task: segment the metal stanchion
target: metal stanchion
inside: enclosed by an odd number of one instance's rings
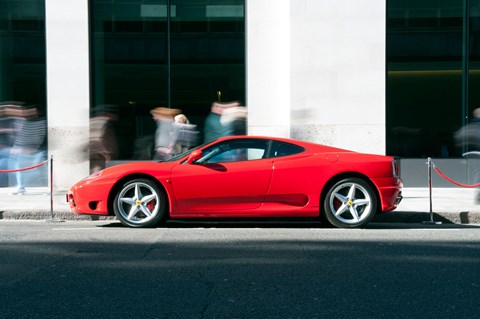
[[[54,192],[53,187],[54,183],[53,176],[53,156],[51,155],[49,159],[49,183],[50,203],[50,218],[46,219],[45,222],[59,222],[63,221],[58,218],[54,217],[53,209],[54,205],[54,198],[53,200]]]
[[[432,161],[430,157],[429,156],[427,163],[428,176],[429,194],[429,199],[430,217],[430,221],[423,221],[424,224],[442,224],[442,222],[438,221],[439,222],[435,222],[433,218],[432,199]]]

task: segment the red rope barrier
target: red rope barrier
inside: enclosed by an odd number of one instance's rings
[[[453,180],[447,176],[443,173],[434,165],[433,167],[436,172],[442,177],[449,182],[461,187],[472,188],[480,187],[480,183],[471,185],[465,184],[460,183]]]
[[[28,170],[34,169],[44,165],[48,162],[46,161],[43,162],[29,167],[28,167],[16,169],[8,170],[0,170],[0,173],[4,172],[5,173],[16,172]]]

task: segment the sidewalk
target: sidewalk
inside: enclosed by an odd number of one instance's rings
[[[455,187],[457,188],[432,188],[432,206],[433,220],[445,223],[468,224],[480,224],[480,205],[474,204],[474,189]],[[419,223],[431,221],[430,206],[430,197],[428,188],[404,188],[403,193],[403,199],[399,206],[395,211],[383,214],[374,219],[378,222],[414,222]]]
[[[66,194],[67,190],[55,190],[53,198],[51,198],[48,187],[33,187],[27,188],[27,192],[23,195],[10,195],[15,188],[0,188],[0,219],[41,220],[49,219],[53,218],[63,220],[93,220],[91,216],[76,215],[71,212],[66,201]]]
[[[0,188],[0,219],[32,219],[41,220],[53,218],[63,220],[93,220],[92,216],[72,214],[66,201],[66,190],[55,190],[52,205],[48,187],[27,188],[27,194],[18,196],[10,195],[12,188]],[[456,188],[433,188],[432,193],[432,204],[433,220],[445,223],[470,224],[480,224],[480,205],[475,205],[473,201],[474,189]],[[404,197],[397,210],[377,216],[374,221],[379,222],[420,223],[431,220],[430,215],[430,201],[428,188],[405,188],[403,192]]]

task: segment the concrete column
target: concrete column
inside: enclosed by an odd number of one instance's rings
[[[289,137],[290,131],[290,0],[246,0],[247,81],[248,130],[248,135],[265,135],[285,137]]]
[[[385,154],[385,90],[386,4],[384,0],[346,0],[339,2],[328,0],[307,0],[297,1],[291,0],[291,38],[290,42],[291,54],[291,110],[292,136],[302,139],[357,151],[381,154]]]
[[[87,154],[84,150],[89,137],[89,39],[88,0],[46,0],[46,9],[47,87],[48,145],[49,155],[53,155],[54,161],[54,185],[57,190],[67,189],[75,182],[88,175],[89,171]]]
[[[248,134],[256,135],[290,136],[296,138],[358,151],[383,154],[385,150],[385,19],[386,5],[384,0],[345,0],[341,6],[330,0],[247,0],[246,6],[247,44],[247,104],[249,108]]]

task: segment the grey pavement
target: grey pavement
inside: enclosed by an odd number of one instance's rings
[[[373,222],[423,223],[432,221],[436,222],[462,224],[480,224],[480,205],[475,205],[473,199],[475,190],[464,188],[432,188],[432,213],[430,213],[430,197],[428,188],[405,188],[403,192],[404,197],[397,210],[377,216]],[[14,188],[0,188],[0,219],[66,220],[92,220],[105,219],[105,217],[96,218],[86,215],[76,215],[71,212],[66,201],[66,190],[55,190],[52,198],[47,187],[27,188],[27,193],[23,195],[10,195]]]

